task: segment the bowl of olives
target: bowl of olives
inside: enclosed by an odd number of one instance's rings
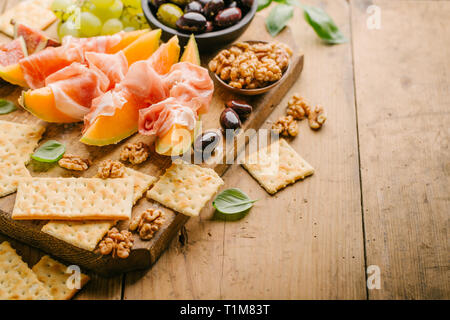
[[[152,28],[158,28],[162,29],[162,39],[166,41],[173,36],[177,35],[182,45],[186,44],[191,34],[195,35],[196,41],[200,49],[207,51],[217,49],[217,47],[231,43],[241,35],[247,28],[254,17],[257,7],[257,0],[142,0],[142,7],[146,18]]]

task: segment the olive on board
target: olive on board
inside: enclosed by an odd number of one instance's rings
[[[251,113],[253,109],[252,106],[243,101],[239,100],[230,100],[225,104],[227,108],[230,108],[235,111],[238,115],[241,121],[242,122],[243,122],[248,118]]]
[[[237,23],[242,18],[242,14],[241,9],[237,8],[227,8],[227,9],[220,11],[216,16],[214,20],[215,25],[219,27],[228,27],[233,25]]]
[[[211,152],[215,149],[221,140],[221,136],[217,130],[209,130],[211,131],[206,131],[197,137],[194,143],[194,151],[196,152],[203,153],[204,151]]]
[[[204,10],[205,15],[207,19],[211,19],[215,16],[222,10],[224,9],[225,5],[223,0],[211,0],[205,5]]]
[[[165,3],[160,6],[157,12],[157,19],[165,25],[175,29],[177,20],[183,15],[183,11],[179,7],[174,4],[170,3]]]
[[[181,7],[182,7],[188,4],[189,2],[189,0],[170,0],[170,2],[172,2]]]
[[[202,4],[198,1],[193,1],[189,3],[188,3],[185,8],[185,13],[192,12],[196,12],[201,13],[203,12],[203,8]]]
[[[197,12],[188,12],[183,15],[177,20],[176,25],[178,30],[189,32],[202,32],[206,30],[206,26],[207,22],[206,18],[201,14]]]
[[[234,110],[230,108],[225,108],[221,114],[220,119],[220,123],[223,129],[233,129],[233,130],[237,129],[241,127],[241,122],[238,115]]]
[[[202,6],[204,8],[208,2],[212,1],[210,0],[198,0]]]
[[[254,0],[237,0],[240,2],[240,6],[244,9],[250,9],[252,6],[254,2]]]

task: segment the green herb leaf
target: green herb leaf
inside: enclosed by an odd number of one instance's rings
[[[301,5],[299,1],[297,0],[272,0],[279,3],[282,3],[288,5],[294,6],[301,7]]]
[[[65,152],[65,145],[60,143],[60,142],[53,140],[49,140],[39,147],[31,157],[33,159],[40,162],[52,163],[57,161],[62,158],[62,157]]]
[[[266,27],[269,33],[274,37],[286,26],[288,22],[293,16],[293,7],[289,5],[283,4],[279,4],[272,9],[268,16],[266,20]]]
[[[318,7],[309,6],[303,5],[305,19],[311,26],[319,37],[327,43],[332,44],[336,44],[348,42],[344,35],[340,32],[338,28],[332,19],[328,15],[325,11]]]
[[[250,209],[257,200],[251,200],[244,192],[239,189],[235,188],[231,188],[223,191],[217,196],[213,202],[213,205],[218,212],[224,215],[235,216],[237,215],[240,216],[244,213]]]
[[[271,4],[272,0],[258,0],[258,6],[257,11],[259,11],[267,7]]]
[[[11,112],[16,110],[18,108],[12,102],[7,100],[1,99],[0,100],[0,115],[7,114]]]

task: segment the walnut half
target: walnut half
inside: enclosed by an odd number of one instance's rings
[[[272,130],[283,136],[287,137],[291,136],[294,137],[298,135],[298,124],[296,120],[290,115],[282,117],[280,117],[272,126]]]
[[[101,162],[96,177],[104,179],[111,178],[120,178],[124,176],[125,172],[125,167],[121,162],[117,161],[109,160],[109,159]]]
[[[319,105],[309,111],[308,116],[309,125],[311,129],[316,130],[320,129],[325,122],[327,118],[326,114],[322,106]]]
[[[82,158],[78,156],[69,154],[64,154],[64,155],[58,162],[59,166],[69,170],[82,171],[87,170],[92,164],[92,162],[88,159]]]
[[[141,239],[144,240],[148,240],[152,239],[154,235],[161,227],[165,220],[164,214],[161,210],[153,208],[149,208],[149,209],[134,217],[130,223],[129,230],[138,232]]]
[[[129,254],[134,242],[132,235],[129,231],[123,230],[119,232],[117,228],[113,227],[115,228],[110,229],[104,239],[99,243],[99,247],[101,255],[107,255],[111,254],[112,258],[118,257],[123,259],[128,258]]]
[[[139,164],[143,162],[148,159],[149,153],[149,146],[142,142],[137,142],[139,143],[129,143],[124,146],[122,150],[120,155],[120,159],[123,161],[128,161],[133,164]]]

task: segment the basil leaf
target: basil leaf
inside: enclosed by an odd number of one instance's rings
[[[271,4],[272,0],[258,0],[258,6],[257,11],[259,11],[267,7]]]
[[[60,142],[53,140],[49,140],[39,147],[31,157],[33,159],[40,162],[45,162],[50,163],[55,162],[62,158],[62,157],[65,152],[65,145],[60,143]]]
[[[288,22],[293,16],[293,7],[289,5],[283,4],[279,4],[273,8],[269,14],[266,20],[266,27],[269,33],[274,37],[286,26]]]
[[[257,200],[251,200],[244,192],[239,189],[235,188],[231,188],[223,191],[217,196],[213,202],[214,208],[220,213],[224,215],[235,216],[240,216],[248,211],[253,205]]]
[[[1,99],[0,100],[0,115],[7,114],[11,112],[16,110],[18,108],[12,102],[7,100]]]
[[[325,11],[318,7],[303,5],[305,19],[311,26],[320,38],[327,43],[332,44],[336,44],[348,42],[344,35],[340,32],[338,28],[332,19],[328,15]]]

